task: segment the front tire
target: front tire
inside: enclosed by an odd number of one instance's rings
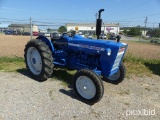
[[[107,77],[107,81],[114,84],[118,84],[123,81],[126,75],[126,69],[123,63],[121,63],[118,71],[116,71],[118,72],[109,77]]]
[[[47,45],[42,41],[38,39],[34,39],[36,40],[32,40],[27,43],[24,50],[24,54],[26,66],[33,78],[37,80],[38,81],[42,81],[47,80],[47,78],[51,76],[53,72],[53,66],[54,68],[53,61],[52,53]]]
[[[88,104],[93,104],[100,101],[103,96],[104,92],[104,87],[101,79],[97,74],[90,70],[82,69],[80,70],[74,75],[73,82],[73,89],[77,97],[82,101]]]

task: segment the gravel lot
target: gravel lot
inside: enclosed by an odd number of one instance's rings
[[[3,120],[60,120],[58,119],[65,120],[70,120],[74,119],[81,120],[97,120],[95,119],[104,120],[139,120],[160,120],[160,77],[158,76],[147,77],[139,78],[134,77],[130,79],[126,78],[123,82],[118,85],[111,84],[104,81],[105,92],[103,97],[101,101],[96,104],[91,106],[81,102],[81,101],[77,100],[73,93],[71,89],[63,85],[59,80],[50,79],[44,82],[38,82],[32,79],[28,76],[20,73],[6,72],[0,72],[0,92],[1,90],[0,97],[0,119]],[[148,115],[142,114],[143,110],[148,110]],[[149,111],[152,111],[153,115],[149,115]],[[141,113],[141,115],[137,113],[138,109]]]

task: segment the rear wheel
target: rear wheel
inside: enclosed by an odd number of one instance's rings
[[[103,84],[101,79],[97,74],[90,70],[82,69],[78,71],[75,75],[73,79],[73,89],[78,98],[82,101],[88,104],[93,104],[101,100],[102,96],[103,96],[104,90]]]
[[[118,84],[123,81],[126,75],[126,69],[123,63],[121,63],[118,71],[116,71],[118,72],[109,77],[107,77],[107,81],[114,84]]]
[[[54,68],[53,61],[52,53],[47,45],[42,41],[38,39],[34,39],[36,40],[32,40],[28,42],[24,50],[24,54],[26,66],[29,71],[33,77],[35,79],[39,81],[43,81],[45,80],[52,75],[53,71],[53,66]]]

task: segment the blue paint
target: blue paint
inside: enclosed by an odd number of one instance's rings
[[[74,69],[78,70],[83,69],[89,69],[93,70],[96,74],[108,77],[112,75],[118,71],[120,63],[121,63],[125,53],[128,45],[120,42],[116,42],[111,40],[102,40],[90,39],[84,38],[78,35],[75,35],[71,37],[65,35],[60,38],[52,41],[47,38],[43,36],[40,36],[36,39],[39,39],[46,43],[49,47],[53,54],[54,62],[54,64],[60,67],[62,67]],[[122,51],[119,50],[121,49]]]
[[[33,64],[36,64],[36,60],[37,59],[33,58],[32,59]]]

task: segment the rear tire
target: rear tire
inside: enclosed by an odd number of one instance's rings
[[[77,97],[82,101],[88,104],[92,104],[91,105],[95,103],[100,101],[103,96],[104,92],[104,87],[101,79],[97,74],[90,70],[84,69],[79,70],[74,76],[73,81],[73,89]]]
[[[53,66],[54,68],[52,53],[49,48],[46,44],[46,43],[38,39],[34,39],[36,40],[32,40],[27,43],[24,50],[24,55],[26,66],[33,78],[37,80],[38,81],[42,81],[47,80],[47,78],[51,77],[51,76],[53,72]]]

